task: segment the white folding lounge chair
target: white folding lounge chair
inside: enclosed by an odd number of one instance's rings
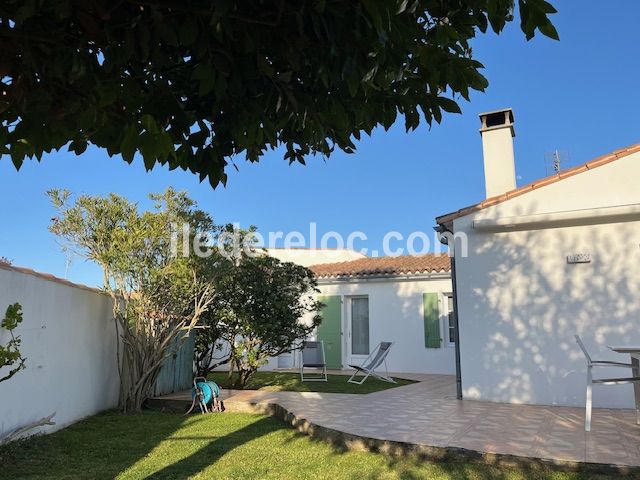
[[[305,341],[301,353],[301,362],[300,371],[301,381],[327,381],[327,375],[324,351],[324,345],[322,341]],[[304,368],[321,369],[320,373],[310,375],[308,374],[305,376]]]
[[[395,380],[388,375],[386,363],[386,358],[390,350],[392,342],[381,342],[363,363],[362,366],[348,365],[356,370],[350,378],[349,377],[348,383],[361,384],[370,376],[372,376],[386,382],[395,383]],[[376,369],[384,363],[385,375],[376,372]],[[359,381],[355,380],[355,377],[360,373],[365,376]]]
[[[592,359],[578,334],[574,336],[587,361],[587,389],[586,394],[585,429],[587,432],[591,430],[592,404],[592,388],[593,384],[608,385],[634,383],[640,382],[640,377],[612,378],[593,379],[592,374],[593,367],[623,367],[632,368],[633,364],[611,361],[596,361]]]

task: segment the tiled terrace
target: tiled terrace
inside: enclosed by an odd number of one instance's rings
[[[640,426],[635,424],[635,412],[631,410],[594,409],[592,432],[584,432],[583,420],[584,412],[581,408],[535,406],[490,403],[467,400],[459,401],[455,399],[455,378],[447,375],[397,375],[419,380],[419,383],[364,395],[258,391],[226,392],[225,401],[231,404],[246,403],[262,406],[277,404],[296,417],[316,425],[362,437],[427,446],[470,450],[485,453],[531,457],[560,462],[582,462],[640,467]]]

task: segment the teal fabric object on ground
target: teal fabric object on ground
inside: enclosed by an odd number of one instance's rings
[[[220,396],[220,388],[215,382],[211,381],[200,381],[196,383],[197,387],[201,389],[203,394],[203,401],[205,405],[209,405],[214,398]],[[196,397],[196,391],[195,386],[192,390],[192,398]]]

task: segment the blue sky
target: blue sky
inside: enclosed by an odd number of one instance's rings
[[[48,155],[41,162],[27,161],[17,173],[8,158],[0,159],[0,218],[4,226],[0,241],[0,253],[19,265],[65,277],[65,257],[47,227],[54,213],[43,192],[53,187],[66,188],[78,193],[101,194],[115,192],[147,206],[146,193],[162,191],[169,186],[186,191],[220,223],[239,222],[242,226],[255,225],[262,231],[308,231],[310,222],[317,222],[319,234],[334,230],[346,236],[353,230],[363,231],[369,239],[365,247],[380,250],[383,236],[392,229],[406,235],[419,230],[430,233],[436,216],[479,201],[484,197],[484,186],[478,113],[508,106],[514,109],[516,121],[515,154],[519,185],[545,176],[544,154],[557,149],[567,152],[571,166],[640,140],[640,69],[636,62],[640,35],[636,22],[640,15],[640,2],[625,0],[610,2],[554,0],[560,13],[554,17],[562,41],[555,42],[542,37],[526,42],[517,25],[511,24],[500,38],[492,34],[477,38],[473,45],[475,57],[485,64],[490,85],[486,93],[474,93],[471,103],[462,103],[463,115],[446,115],[442,124],[405,134],[401,121],[389,131],[380,130],[359,142],[356,155],[335,154],[328,160],[312,156],[306,166],[286,164],[280,152],[271,152],[257,165],[238,160],[239,173],[231,169],[228,187],[214,190],[191,174],[159,168],[147,173],[139,159],[129,166],[118,157],[110,158],[98,149],[90,149],[81,157],[65,152]],[[100,283],[99,269],[75,258],[66,273],[70,280],[93,285]]]

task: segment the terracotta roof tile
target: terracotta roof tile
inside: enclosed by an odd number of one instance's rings
[[[601,166],[640,151],[640,143],[619,149],[611,153],[596,158],[584,164],[563,171],[551,176],[540,179],[526,185],[497,196],[489,198],[478,203],[461,209],[457,211],[440,216],[435,219],[438,224],[442,224],[497,204],[526,193],[532,190],[540,188],[545,186]]]
[[[450,257],[446,254],[424,254],[426,255],[365,258],[342,262],[314,265],[310,267],[319,278],[352,277],[393,276],[407,274],[423,274],[445,272],[449,272],[451,268]]]

